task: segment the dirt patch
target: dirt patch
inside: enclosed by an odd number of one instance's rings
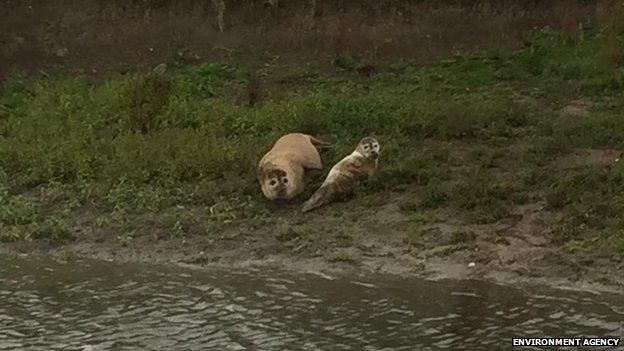
[[[571,153],[558,157],[552,161],[554,167],[561,169],[567,169],[583,167],[587,166],[608,167],[614,166],[620,159],[622,152],[621,150],[607,149],[580,149],[574,149]]]
[[[564,116],[581,117],[588,115],[588,110],[591,106],[591,103],[583,101],[576,101],[567,105],[561,109],[560,114]]]

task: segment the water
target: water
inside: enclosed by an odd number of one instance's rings
[[[344,277],[331,280],[312,274],[290,274],[268,270],[185,269],[181,268],[83,261],[64,264],[42,259],[0,257],[0,350],[366,350],[511,350],[511,337],[556,337],[607,336],[624,337],[624,296],[598,295],[577,292],[527,291],[475,281],[451,281],[433,282],[373,276],[363,279]]]

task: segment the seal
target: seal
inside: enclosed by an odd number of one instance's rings
[[[304,177],[306,172],[310,170],[321,170],[323,166],[321,160],[317,147],[328,147],[330,144],[315,138],[310,135],[299,133],[290,133],[281,137],[276,141],[271,150],[264,155],[260,161],[257,170],[257,176],[263,195],[268,199],[272,201],[290,200],[302,192],[305,187]]]
[[[360,181],[364,179],[369,179],[377,172],[380,149],[379,143],[375,138],[369,137],[365,137],[359,143],[354,151],[332,167],[325,180],[318,190],[302,205],[301,212],[307,212],[320,207],[334,200],[336,195],[351,192]]]

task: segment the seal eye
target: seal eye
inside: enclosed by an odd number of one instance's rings
[[[288,179],[286,178],[284,178],[283,181],[284,184],[287,184],[288,183]]]
[[[273,186],[277,183],[276,182],[275,180],[271,180],[269,183],[269,185]]]
[[[365,148],[364,149],[366,150],[370,147],[367,145],[363,147]]]

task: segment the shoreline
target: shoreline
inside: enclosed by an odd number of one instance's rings
[[[132,263],[170,265],[198,269],[204,269],[212,267],[245,269],[250,268],[278,269],[297,274],[312,274],[331,280],[344,276],[378,274],[404,279],[415,278],[433,281],[442,280],[478,280],[505,286],[513,286],[519,288],[544,287],[557,290],[574,291],[596,294],[606,293],[615,294],[624,294],[624,275],[618,267],[605,265],[592,267],[592,270],[580,275],[578,280],[572,280],[569,276],[559,277],[555,272],[570,269],[570,266],[537,266],[536,269],[554,272],[551,275],[535,276],[519,269],[517,265],[491,261],[487,263],[466,262],[466,256],[473,257],[478,248],[468,254],[464,251],[458,251],[461,255],[442,257],[435,256],[428,259],[418,259],[409,254],[397,255],[394,251],[369,250],[364,255],[361,247],[340,248],[330,251],[334,254],[308,255],[303,256],[286,252],[278,252],[260,257],[257,253],[257,248],[241,245],[236,248],[202,251],[201,246],[206,243],[201,237],[161,241],[141,247],[124,247],[110,243],[71,243],[66,245],[56,246],[38,242],[21,242],[8,244],[0,249],[0,253],[7,255],[40,255],[67,262],[77,259],[91,259],[117,263]],[[598,282],[590,279],[596,270],[603,272],[608,271],[612,279],[607,282]],[[337,256],[336,251],[351,251],[349,258]],[[576,257],[580,262],[584,258]],[[240,259],[246,256],[250,258]]]

